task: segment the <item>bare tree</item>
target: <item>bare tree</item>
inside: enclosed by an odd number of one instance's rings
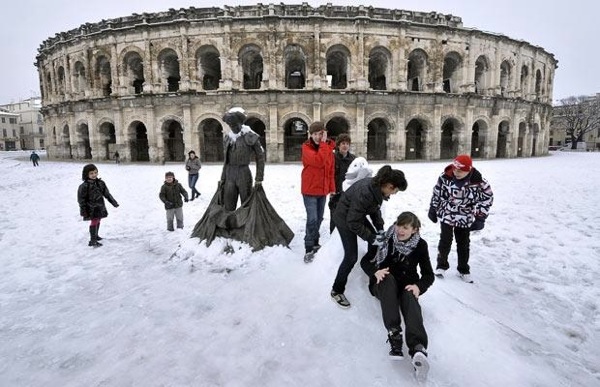
[[[571,139],[571,149],[577,149],[577,143],[583,141],[585,134],[594,130],[600,127],[600,97],[596,96],[573,96],[560,100],[560,106],[555,107],[554,117],[562,124],[560,125],[564,127],[566,136]]]

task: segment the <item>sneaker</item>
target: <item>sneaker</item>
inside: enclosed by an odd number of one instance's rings
[[[458,274],[459,278],[463,281],[467,283],[472,283],[474,282],[470,274],[466,273],[467,274],[459,273]]]
[[[429,369],[429,365],[426,353],[420,351],[416,351],[412,358],[412,362],[415,372],[415,376],[418,382],[422,383],[426,381]]]
[[[336,293],[336,292],[332,290],[330,294],[333,300],[341,307],[345,309],[349,308],[351,305],[343,293]]]
[[[402,349],[403,343],[402,335],[402,331],[398,329],[393,329],[388,332],[388,338],[387,342],[389,342],[391,347],[389,354],[390,358],[394,360],[400,360],[404,358]]]
[[[435,271],[435,276],[439,278],[444,278],[444,274],[445,276],[446,269],[438,268]]]
[[[306,263],[310,263],[314,260],[315,254],[315,250],[307,252],[304,256],[304,262]]]

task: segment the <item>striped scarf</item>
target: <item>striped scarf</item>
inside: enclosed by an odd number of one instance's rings
[[[385,260],[388,255],[389,242],[390,238],[393,240],[392,247],[392,254],[398,252],[398,259],[402,260],[401,259],[410,254],[416,247],[420,239],[420,235],[418,231],[413,234],[408,240],[404,241],[400,241],[395,230],[395,226],[393,225],[385,232],[386,242],[384,245],[379,247],[375,257],[376,261],[378,267]]]

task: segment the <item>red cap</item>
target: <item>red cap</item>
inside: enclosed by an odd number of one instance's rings
[[[472,160],[470,156],[468,155],[458,155],[453,161],[453,167],[465,172],[469,172],[471,170],[472,166]]]

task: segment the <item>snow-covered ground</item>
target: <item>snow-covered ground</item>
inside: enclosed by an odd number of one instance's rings
[[[378,303],[367,291],[367,279],[358,266],[351,274],[346,294],[353,306],[345,311],[332,302],[328,294],[343,253],[337,233],[328,236],[329,213],[321,229],[323,247],[312,264],[302,262],[305,212],[300,195],[300,164],[267,164],[264,187],[273,206],[296,234],[289,248],[275,246],[252,254],[249,246],[233,241],[234,254],[221,253],[228,242],[218,238],[209,248],[189,236],[215,190],[222,165],[203,165],[199,185],[202,198],[184,205],[185,230],[172,233],[166,232],[165,212],[157,196],[166,171],[171,170],[186,185],[184,165],[98,164],[100,174],[121,206],[116,209],[108,205],[109,215],[101,225],[104,247],[88,248],[88,224],[79,218],[76,194],[84,162],[50,162],[43,156],[39,168],[33,168],[26,153],[0,151],[0,386],[413,386],[410,361],[392,362],[387,357],[388,346]],[[430,386],[600,386],[600,153],[555,152],[544,158],[474,161],[493,187],[496,199],[484,231],[472,234],[471,263],[475,284],[465,284],[453,275],[436,282],[420,300],[430,340]],[[433,185],[446,162],[392,163],[407,174],[408,190],[392,197],[382,208],[388,226],[401,210],[413,210],[425,223],[422,232],[434,261],[439,229],[425,217]],[[450,260],[454,271],[456,257],[453,249]]]

